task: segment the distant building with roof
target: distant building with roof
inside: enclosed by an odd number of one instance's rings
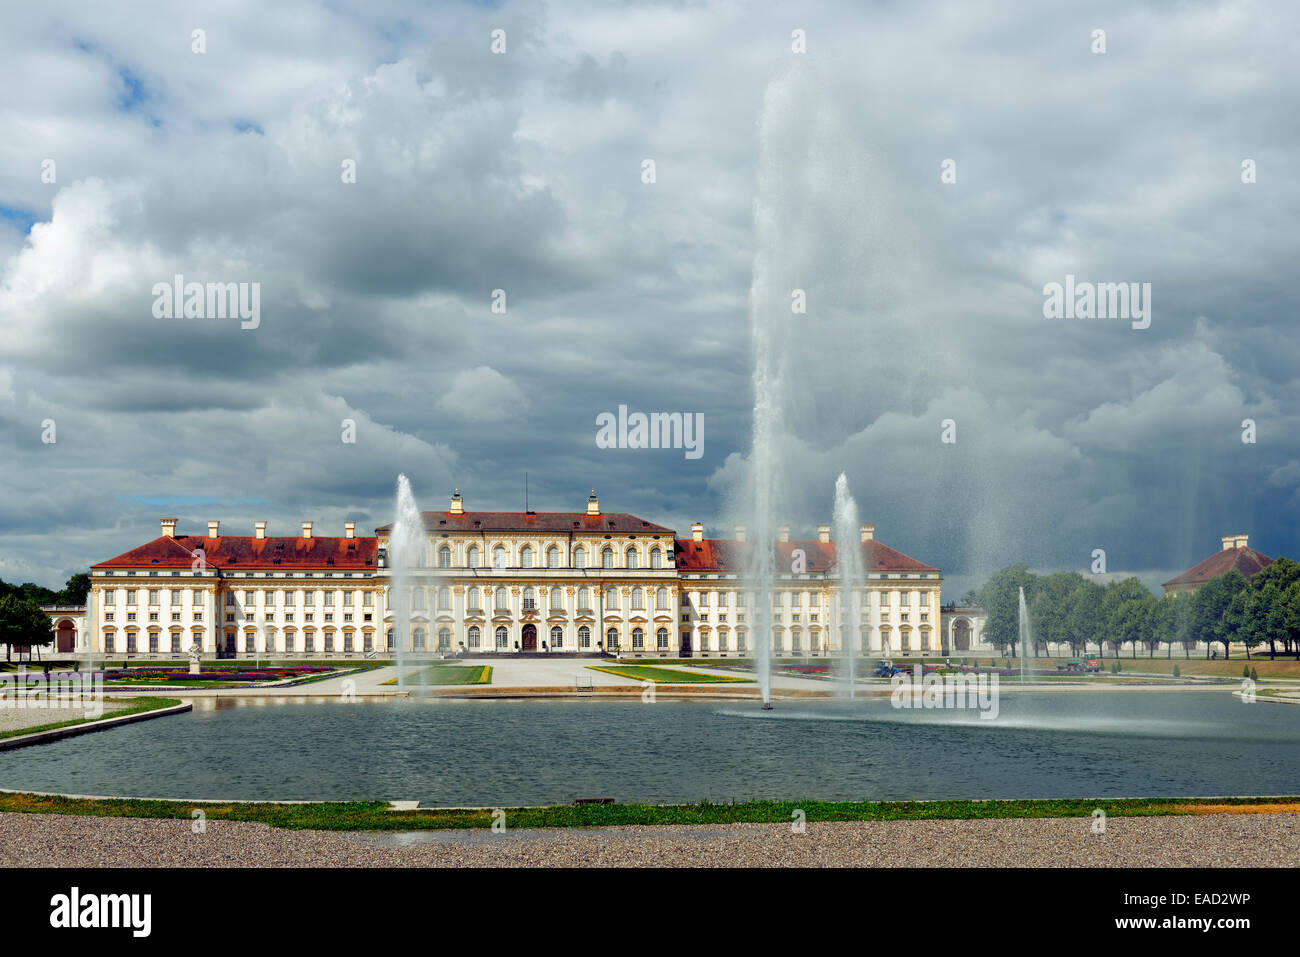
[[[628,513],[602,511],[594,490],[582,512],[476,512],[467,510],[457,489],[447,510],[422,512],[428,551],[407,577],[408,633],[398,634],[389,596],[389,525],[361,537],[349,521],[342,536],[319,536],[312,522],[303,522],[300,536],[268,536],[266,521],[255,522],[252,536],[223,534],[219,521],[208,522],[207,535],[178,534],[176,518],[161,520],[161,537],[91,567],[92,584],[84,624],[71,637],[78,654],[181,658],[196,642],[205,656],[227,657],[392,655],[399,647],[409,654],[616,653],[627,656],[753,656],[753,589],[743,580],[753,543],[740,525],[732,539],[708,539],[697,522],[688,537]],[[849,640],[864,654],[895,656],[945,653],[951,645],[940,630],[940,571],[876,540],[873,525],[862,525],[858,542],[863,571],[854,608],[841,612],[837,544],[823,524],[816,539],[791,540],[784,525],[773,543],[777,570],[769,641],[776,656],[837,655]]]
[[[1244,534],[1222,536],[1220,550],[1179,575],[1163,583],[1166,593],[1193,592],[1212,579],[1233,570],[1237,570],[1248,579],[1273,562],[1273,559],[1248,546],[1248,536]]]

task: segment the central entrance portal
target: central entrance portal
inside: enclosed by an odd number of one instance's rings
[[[528,624],[523,627],[522,634],[522,651],[527,652],[535,652],[537,649],[537,629],[533,624]]]

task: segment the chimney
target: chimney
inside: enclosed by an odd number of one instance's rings
[[[1248,535],[1242,534],[1234,537],[1234,543],[1236,548],[1243,549],[1247,547],[1248,541]]]
[[[312,539],[312,531],[313,523],[309,521],[301,522],[302,532],[302,537],[305,539]]]
[[[162,536],[174,539],[175,536],[175,530],[178,522],[178,518],[163,518],[160,520]]]
[[[819,542],[825,544],[830,542],[831,538],[831,526],[828,524],[822,524],[818,526],[818,538]]]
[[[692,538],[694,542],[702,542],[704,527],[702,523],[695,522],[697,523],[692,523],[691,529],[692,533]]]
[[[860,527],[860,540],[863,542],[874,540],[874,532],[875,528],[874,524],[862,524]]]
[[[1223,536],[1221,539],[1222,550],[1232,550],[1235,546],[1235,536]]]
[[[458,488],[456,488],[451,498],[450,506],[449,510],[450,514],[464,514],[463,500]],[[353,537],[351,534],[347,537]]]
[[[207,523],[208,527],[208,539],[217,539],[219,536],[218,532],[219,528],[219,521],[210,521]]]
[[[593,487],[587,503],[587,514],[592,516],[599,515],[600,511],[598,498]]]
[[[785,524],[778,526],[778,539],[782,542],[789,542],[790,525]]]
[[[254,525],[255,527],[255,539],[265,539],[267,523],[266,521],[255,521]]]
[[[355,526],[357,524],[353,521],[344,522],[345,538],[350,539],[355,538]]]
[[[742,542],[746,541],[747,529],[747,525],[739,524],[734,527],[734,537],[737,542]]]

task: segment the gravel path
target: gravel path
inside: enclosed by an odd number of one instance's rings
[[[1173,817],[1109,818],[1104,835],[1091,834],[1091,819],[1049,819],[811,823],[804,834],[792,834],[789,825],[741,824],[682,827],[649,826],[582,830],[519,830],[497,835],[483,831],[429,832],[384,835],[274,829],[261,824],[209,821],[204,834],[192,834],[189,820],[154,820],[30,814],[0,814],[0,866],[539,866],[1151,866],[1296,866],[1300,861],[1300,814],[1217,814]]]

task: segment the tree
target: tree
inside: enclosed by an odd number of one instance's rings
[[[1294,644],[1300,637],[1300,580],[1291,584],[1283,595],[1280,600],[1283,607],[1283,624],[1288,633],[1289,641]]]
[[[1268,643],[1270,658],[1275,656],[1278,643],[1286,650],[1290,650],[1296,636],[1287,625],[1286,605],[1290,588],[1300,581],[1300,564],[1284,557],[1279,558],[1249,579],[1250,590],[1258,600],[1248,605],[1250,617],[1244,634],[1255,637],[1253,644],[1248,644],[1248,648],[1255,644]]]
[[[48,616],[42,611],[37,603],[18,594],[11,593],[0,598],[0,643],[6,644],[6,657],[10,658],[14,646],[43,646],[52,643],[54,639],[52,624]]]
[[[1041,643],[1050,654],[1050,643],[1062,644],[1070,641],[1067,623],[1072,597],[1086,581],[1078,572],[1061,572],[1039,578],[1035,584],[1035,592],[1032,601],[1028,602],[1030,617],[1033,625],[1032,636],[1036,646]]]
[[[1073,652],[1077,655],[1081,653],[1086,654],[1089,643],[1096,643],[1102,652],[1104,628],[1101,616],[1101,607],[1105,592],[1104,586],[1097,582],[1084,579],[1069,597],[1065,617],[1064,632]]]
[[[90,576],[85,573],[77,573],[68,578],[64,588],[57,596],[54,603],[61,605],[85,605],[90,588]]]
[[[1175,643],[1183,644],[1186,657],[1190,657],[1190,650],[1193,643],[1189,641],[1189,633],[1191,616],[1192,596],[1186,592],[1168,592],[1160,598],[1155,616],[1155,632],[1160,641],[1167,644],[1167,657],[1172,657],[1172,648]]]
[[[973,593],[980,607],[984,608],[988,616],[984,628],[984,636],[987,641],[1005,652],[1008,648],[1014,657],[1019,638],[1019,589],[1024,587],[1027,605],[1033,597],[1037,577],[1028,571],[1028,566],[1022,564],[1005,567],[994,574],[984,586]]]
[[[1234,595],[1248,585],[1242,573],[1234,569],[1207,582],[1196,591],[1193,600],[1189,634],[1194,643],[1205,642],[1209,658],[1209,645],[1224,639],[1218,632],[1218,626]],[[1225,644],[1225,658],[1228,657],[1229,646]]]
[[[1105,587],[1100,610],[1105,629],[1104,638],[1114,646],[1117,658],[1124,644],[1134,643],[1134,657],[1136,657],[1136,643],[1141,642],[1147,633],[1151,624],[1151,612],[1147,606],[1147,601],[1155,602],[1148,588],[1134,575],[1122,580],[1109,583]]]

